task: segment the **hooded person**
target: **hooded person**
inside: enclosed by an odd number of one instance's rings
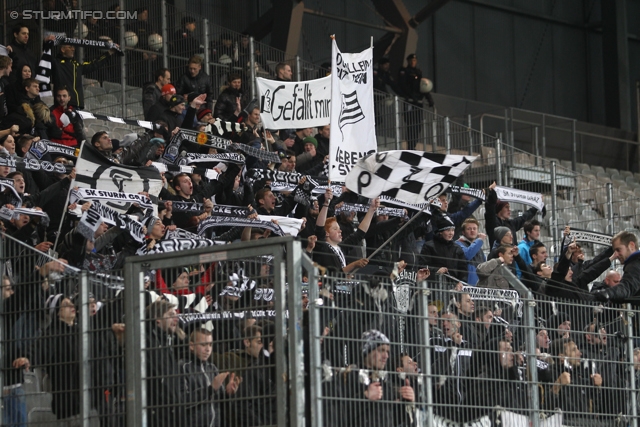
[[[434,271],[438,274],[448,274],[458,280],[466,283],[468,278],[468,263],[461,247],[455,243],[454,239],[455,231],[455,225],[451,219],[445,215],[439,215],[436,213],[432,219],[432,223],[435,233],[433,240],[426,242],[423,247],[421,252],[422,260],[421,265],[429,268],[432,272]]]
[[[78,326],[76,322],[76,309],[70,298],[61,293],[49,297],[46,302],[46,307],[51,320],[51,324],[42,339],[41,366],[44,367],[50,378],[52,398],[52,410],[58,419],[63,419],[71,417],[80,413],[80,361],[78,349],[79,344],[78,339],[79,335]]]
[[[341,425],[357,427],[366,427],[377,424],[387,426],[405,426],[412,425],[415,421],[415,393],[407,377],[401,387],[394,387],[397,383],[392,377],[397,374],[388,372],[387,362],[390,355],[391,343],[385,334],[376,329],[369,329],[364,332],[360,338],[361,347],[360,362],[357,368],[353,366],[346,373],[336,376],[343,399],[335,408],[342,419]],[[397,404],[404,401],[405,405]],[[351,399],[358,399],[357,403]]]

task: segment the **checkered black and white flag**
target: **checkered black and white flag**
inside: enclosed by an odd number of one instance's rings
[[[448,155],[428,153],[420,151],[397,150],[372,154],[359,160],[346,177],[346,187],[350,190],[365,197],[372,198],[380,196],[388,196],[408,203],[415,204],[423,203],[445,191],[450,184],[469,167],[476,158],[475,156]]]

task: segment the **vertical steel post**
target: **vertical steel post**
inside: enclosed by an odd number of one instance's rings
[[[161,25],[162,39],[163,41],[162,46],[163,64],[163,68],[169,68],[168,47],[169,40],[168,31],[168,21],[166,1],[162,0],[160,3],[161,7],[161,17],[162,21]]]
[[[323,420],[322,401],[321,353],[320,346],[321,327],[320,324],[320,311],[318,283],[317,270],[313,265],[312,260],[303,253],[302,260],[303,268],[308,271],[309,287],[309,335],[305,338],[309,340],[310,380],[311,387],[310,392],[310,402],[304,402],[310,406],[311,426],[316,427],[324,426]]]
[[[80,39],[84,39],[83,32],[84,24],[82,20],[82,14],[78,14],[77,29],[77,37],[75,34],[71,36],[76,37]],[[79,46],[78,52],[78,56],[77,58],[78,62],[82,63],[84,59],[84,48]],[[78,0],[77,6],[77,10],[82,10],[83,0]],[[67,35],[68,37],[71,35]]]
[[[473,155],[473,135],[472,122],[472,118],[471,114],[468,114],[467,117],[468,134],[469,140],[469,155]]]
[[[555,161],[551,161],[551,171],[550,169],[551,176],[552,208],[551,212],[552,234],[553,245],[555,249],[555,255],[558,256],[561,252],[561,248],[558,247],[559,242],[558,241],[557,216],[557,196],[556,173],[556,169],[557,165]]]
[[[529,408],[532,410],[530,419],[532,423],[531,427],[539,427],[539,418],[540,404],[538,384],[537,359],[536,350],[536,332],[535,315],[534,308],[536,304],[533,294],[529,292],[525,302],[526,308],[525,313],[525,320],[527,329],[526,336],[526,340],[527,366],[532,368],[528,370],[529,382],[529,394],[531,407]]]
[[[540,155],[539,148],[539,139],[538,132],[539,128],[538,127],[534,127],[534,137],[535,157],[536,155],[535,161],[535,165],[538,166],[539,159]]]
[[[5,338],[6,334],[4,327],[8,322],[4,322],[4,303],[0,305],[0,366],[5,366],[5,357],[7,357],[6,352]],[[9,257],[5,257],[5,243],[6,241],[3,234],[0,234],[0,277],[4,277],[6,273],[6,262]],[[3,390],[4,384],[4,369],[0,369],[0,390]],[[0,400],[0,420],[4,419],[3,418],[4,402]],[[5,396],[0,396],[1,400]]]
[[[638,427],[637,389],[634,362],[634,343],[633,318],[635,313],[632,310],[631,304],[627,303],[625,306],[626,312],[625,312],[627,328],[627,337],[630,337],[627,341],[627,365],[629,380],[629,386],[627,391],[631,394],[629,401],[631,410],[629,415],[631,416],[630,425],[633,427]]]
[[[204,59],[205,65],[204,69],[206,73],[210,76],[210,48],[209,50],[210,40],[209,26],[208,24],[209,20],[206,18],[204,18],[202,23],[203,25],[203,42],[205,47],[204,54]]]
[[[497,184],[501,186],[503,182],[502,175],[502,146],[501,137],[496,138],[496,168],[497,180]]]
[[[577,145],[576,128],[577,120],[573,119],[575,120],[572,120],[572,131],[571,129],[572,135],[572,171],[576,173],[577,167]]]
[[[546,116],[544,113],[542,116],[542,164],[543,168],[545,166],[546,152]]]
[[[638,139],[636,149],[638,171],[640,172],[640,79],[636,83],[636,99],[637,121],[637,137]]]
[[[281,250],[274,256],[274,274],[275,304],[274,308],[276,313],[275,342],[275,349],[276,355],[285,355],[285,348],[284,338],[286,335],[286,321],[284,317],[286,300],[286,266],[283,257],[283,251]],[[276,357],[276,378],[278,379],[276,383],[276,396],[279,402],[277,410],[277,426],[286,426],[287,397],[287,388],[283,380],[287,374],[286,357]]]
[[[296,55],[296,79],[297,81],[301,81],[301,63],[300,56],[298,55]]]
[[[43,19],[40,19],[39,26],[40,32],[40,36],[44,39],[45,36],[44,21]],[[40,11],[44,11],[44,0],[39,0],[39,3]],[[6,24],[6,13],[4,13],[3,16],[5,24]],[[4,5],[5,6],[3,10],[7,11],[6,7],[7,3],[5,0]],[[5,28],[5,38],[6,36],[7,31],[8,33],[6,26]],[[11,37],[8,42],[4,44],[7,45],[10,43]],[[33,73],[34,69],[33,71],[32,69],[32,75]]]
[[[90,331],[89,298],[89,284],[86,270],[80,271],[79,296],[79,309],[80,347],[79,351],[81,352],[80,357],[81,364],[80,379],[81,394],[80,395],[80,413],[83,427],[90,427],[90,422],[89,415],[91,406],[90,385],[91,372],[90,355],[91,342]]]
[[[146,412],[146,385],[141,384],[146,374],[146,355],[143,349],[145,341],[146,328],[143,322],[144,299],[144,279],[143,272],[136,268],[137,264],[128,261],[125,265],[125,283],[124,296],[125,320],[126,324],[125,333],[126,392],[126,426],[142,426],[147,425]]]
[[[250,87],[251,99],[256,99],[256,69],[255,65],[257,61],[255,55],[255,41],[252,35],[249,39],[250,57],[250,72],[251,80]]]
[[[399,103],[399,99],[397,95],[396,96],[395,94],[394,99],[395,132],[396,142],[396,150],[400,150],[401,134],[401,125]]]
[[[614,235],[614,225],[613,202],[613,198],[612,183],[606,183],[606,187],[607,195],[606,193],[607,207],[607,219],[608,223],[607,228],[608,228],[607,233]]]
[[[122,50],[125,54],[120,57],[121,70],[121,105],[123,117],[125,116],[126,108],[126,98],[127,80],[126,73],[127,75],[126,63],[126,53],[127,49],[125,41],[125,22],[123,18],[119,18],[120,26],[120,45]],[[125,10],[125,0],[119,0],[119,6],[121,11]]]
[[[302,277],[302,268],[301,259],[302,253],[300,241],[288,243],[286,249],[287,280],[289,287],[287,294],[289,315],[288,322],[289,375],[290,407],[289,415],[290,427],[302,427],[301,422],[305,413],[305,403],[303,353],[304,352],[302,330],[302,305],[300,296],[302,292],[298,278]]]
[[[451,144],[450,125],[450,121],[449,117],[445,117],[444,119],[445,133],[445,144],[446,154],[450,154],[451,150]]]
[[[422,316],[420,324],[421,325],[424,343],[420,364],[424,373],[424,381],[423,388],[425,395],[427,414],[426,422],[422,425],[429,426],[434,425],[433,400],[432,379],[432,374],[431,369],[432,365],[431,358],[431,350],[429,322],[428,316]],[[428,313],[428,304],[430,292],[427,281],[424,280],[419,284],[422,288],[422,292],[420,292],[423,313]]]

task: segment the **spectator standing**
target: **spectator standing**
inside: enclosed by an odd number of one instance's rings
[[[10,75],[11,82],[14,83],[22,80],[21,75],[22,68],[24,65],[28,65],[32,71],[35,70],[38,64],[38,60],[32,52],[27,47],[30,35],[28,27],[22,23],[18,23],[13,29],[13,34],[14,38],[7,48],[9,55],[13,62],[13,69]]]
[[[213,91],[210,77],[205,73],[202,67],[203,61],[200,56],[192,56],[189,60],[187,70],[181,77],[176,86],[177,93],[186,97],[191,94],[197,96],[202,94],[206,94],[206,109],[213,109]]]
[[[152,83],[148,83],[144,86],[143,93],[143,109],[145,120],[148,120],[148,113],[152,106],[158,102],[163,94],[163,87],[171,83],[171,72],[166,68],[159,68],[154,74],[155,81]]]
[[[422,72],[417,66],[417,56],[411,53],[407,58],[407,66],[400,69],[398,80],[398,87],[406,102],[404,113],[405,123],[407,127],[407,137],[408,149],[415,149],[416,144],[420,139],[423,116],[423,107],[422,100],[425,96],[430,107],[434,106],[433,98],[430,93],[423,94],[420,90],[420,84],[422,77]]]
[[[486,261],[486,257],[482,250],[483,245],[486,238],[486,234],[478,232],[479,228],[479,222],[474,218],[467,218],[462,224],[462,235],[456,242],[462,249],[467,260],[468,276],[467,284],[475,286],[478,282],[478,276],[476,272],[478,265]]]
[[[114,47],[107,52],[95,59],[90,61],[79,62],[74,58],[75,52],[75,46],[71,45],[61,45],[59,54],[54,59],[52,65],[52,81],[55,88],[63,87],[67,87],[71,98],[68,104],[79,109],[84,109],[84,95],[82,83],[82,77],[105,66],[110,57],[117,51]],[[53,45],[55,36],[50,36],[45,40],[46,48],[53,50]]]

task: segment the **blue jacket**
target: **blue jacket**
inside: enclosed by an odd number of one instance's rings
[[[468,277],[467,284],[475,286],[479,280],[476,270],[478,265],[486,261],[486,258],[482,250],[483,243],[483,239],[477,239],[472,242],[467,239],[463,235],[455,243],[462,248],[465,257],[468,261]]]
[[[531,241],[524,237],[523,239],[518,245],[520,255],[527,265],[531,265],[532,263],[532,259],[529,252],[530,248],[534,245],[535,241]]]

